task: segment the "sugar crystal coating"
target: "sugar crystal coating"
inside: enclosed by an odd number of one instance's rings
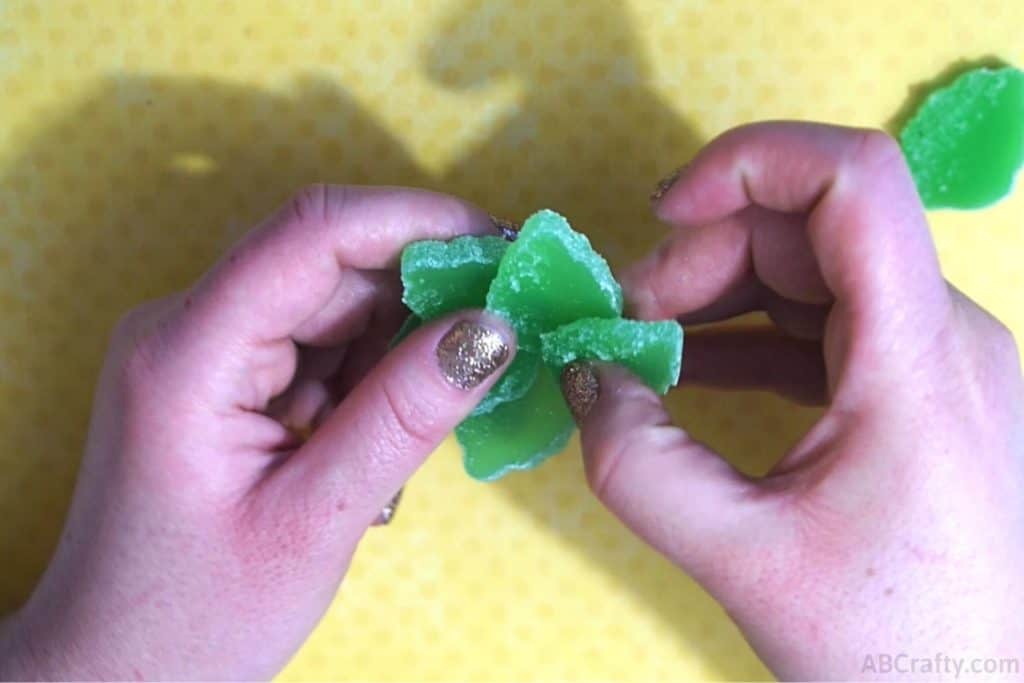
[[[683,329],[676,321],[651,322],[621,319],[581,319],[541,335],[544,362],[557,373],[574,360],[597,360],[617,363],[627,368],[658,393],[663,394],[678,381],[682,357]]]
[[[509,244],[506,240],[492,236],[463,236],[447,242],[428,240],[412,243],[404,249],[401,258],[401,273],[403,285],[403,302],[413,311],[390,344],[395,346],[422,323],[462,309],[484,307],[488,289],[497,271],[498,265]],[[518,398],[525,394],[533,380],[539,360],[539,352],[529,356],[517,355],[498,381],[474,410],[474,414],[485,413],[501,402]]]
[[[485,304],[487,292],[509,243],[501,238],[492,236],[463,236],[448,242],[429,240],[412,243],[404,249],[401,258],[401,274],[403,286],[403,302],[423,320],[432,320],[449,313],[468,308],[482,308]]]
[[[402,255],[403,300],[413,312],[393,341],[393,345],[424,322],[460,309],[483,306],[507,320],[517,334],[517,354],[500,379],[454,432],[463,450],[464,467],[471,477],[484,481],[495,480],[509,471],[532,468],[565,446],[575,426],[558,384],[561,368],[578,357],[623,363],[661,393],[678,379],[682,342],[682,329],[673,321],[654,323],[622,320],[623,294],[604,259],[594,251],[586,237],[574,231],[563,217],[545,209],[528,218],[513,244],[496,237],[461,237],[449,242],[426,241],[408,245]]]
[[[999,69],[979,68],[963,74],[950,85],[929,95],[901,131],[900,142],[921,198],[927,208],[975,209],[990,205],[1007,195],[1012,188],[1015,176],[1024,161],[1024,72],[1010,67]]]
[[[582,317],[616,318],[621,315],[623,304],[622,290],[614,278],[605,260],[593,250],[587,238],[572,229],[564,218],[553,211],[543,210],[532,215],[525,222],[516,241],[510,244],[487,294],[487,309],[504,317],[516,329],[519,347],[539,349],[539,334]]]

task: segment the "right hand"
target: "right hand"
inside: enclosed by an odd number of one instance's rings
[[[626,274],[625,286],[637,317],[703,324],[754,310],[766,310],[779,329],[775,333],[731,331],[697,332],[688,336],[685,380],[722,387],[776,390],[798,400],[827,403],[825,415],[763,479],[749,479],[671,423],[658,397],[621,368],[595,367],[600,392],[581,425],[588,478],[597,496],[635,532],[699,581],[724,606],[768,666],[782,678],[864,678],[882,675],[866,658],[905,653],[902,674],[909,674],[910,658],[963,657],[968,668],[975,657],[1020,657],[1024,651],[1024,590],[1019,579],[1024,557],[1024,396],[1017,348],[1008,329],[943,279],[925,216],[898,145],[882,133],[801,123],[766,123],[730,130],[703,150],[655,203],[656,214],[673,228],[665,244]]]

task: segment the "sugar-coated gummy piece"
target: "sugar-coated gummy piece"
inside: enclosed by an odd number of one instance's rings
[[[503,239],[493,236],[463,236],[447,242],[429,240],[412,243],[403,250],[401,258],[401,275],[403,286],[403,302],[423,320],[430,320],[461,309],[482,308],[485,304],[487,292],[509,243]]]
[[[403,285],[403,300],[420,322],[415,323],[408,319],[392,342],[392,347],[423,322],[463,309],[484,307],[488,289],[497,271],[499,263],[509,244],[506,240],[493,236],[463,236],[447,242],[429,240],[412,243],[403,250],[401,261],[401,273]],[[533,380],[539,360],[538,353],[529,358],[519,354],[495,385],[476,408],[474,413],[487,412],[502,402],[519,398],[524,394]]]
[[[1016,173],[1024,161],[1024,72],[1009,67],[998,69],[980,68],[965,73],[947,87],[937,90],[928,96],[900,133],[900,141],[923,203],[929,209],[949,208],[972,209],[987,206],[1006,196],[1012,188]]]
[[[455,430],[456,437],[464,451],[463,461],[466,472],[475,479],[482,481],[492,481],[513,470],[530,469],[564,448],[574,429],[574,423],[562,397],[557,380],[547,367],[541,366],[535,381],[526,395],[515,401],[503,403],[487,414],[467,418]]]
[[[470,414],[474,416],[490,412],[499,404],[518,399],[525,395],[534,382],[541,364],[540,352],[520,349],[501,377]]]
[[[560,373],[564,366],[578,359],[614,362],[627,368],[658,393],[663,394],[678,382],[681,365],[683,341],[683,329],[677,322],[671,320],[654,322],[620,319],[592,319],[578,320],[541,335],[543,358],[555,373]]]
[[[462,237],[447,243],[432,241],[410,244],[402,254],[403,299],[413,312],[402,328],[394,344],[422,323],[458,309],[483,306],[507,319],[517,332],[518,350],[514,361],[471,415],[456,428],[456,437],[463,447],[465,471],[478,480],[491,481],[510,471],[532,468],[564,447],[575,427],[558,385],[558,374],[542,361],[540,335],[579,318],[618,318],[623,308],[622,292],[604,259],[592,249],[586,237],[572,230],[565,219],[551,211],[540,211],[529,218],[513,244],[495,237]]]
[[[414,331],[423,324],[423,320],[415,314],[410,314],[403,322],[399,329],[389,343],[388,349],[392,349],[399,344]]]
[[[529,217],[524,223],[517,240],[509,245],[486,297],[487,309],[506,318],[516,331],[520,348],[539,348],[539,334],[582,317],[615,318],[621,314],[623,303],[622,290],[614,278],[605,260],[593,250],[587,238],[573,230],[562,216],[550,210],[542,210]]]

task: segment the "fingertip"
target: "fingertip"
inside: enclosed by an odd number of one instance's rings
[[[650,282],[652,275],[655,271],[660,252],[664,246],[628,267],[619,274],[619,280],[624,292],[626,313],[629,317],[644,320],[654,320],[672,316],[662,314],[661,308],[655,292]]]
[[[563,368],[560,378],[560,387],[564,398],[576,423],[582,428],[599,395],[600,386],[598,377],[592,362],[583,360],[570,363]]]
[[[591,425],[598,425],[604,430],[615,429],[607,424],[615,419],[615,411],[622,407],[623,403],[641,397],[653,399],[645,403],[660,407],[660,400],[644,383],[626,368],[613,363],[585,360],[578,360],[565,366],[561,376],[561,386],[563,394],[581,430],[586,432]],[[626,428],[632,425],[624,424]]]
[[[589,365],[598,383],[597,397],[580,425],[584,467],[588,485],[599,500],[637,534],[700,580],[713,580],[708,568],[716,565],[720,540],[737,529],[746,512],[737,502],[745,499],[749,483],[716,453],[690,437],[686,431],[672,424],[659,396],[625,368],[616,365],[599,363]]]
[[[390,352],[358,383],[304,445],[304,456],[295,462],[309,474],[306,481],[332,487],[333,495],[346,498],[348,508],[358,509],[359,519],[372,520],[427,457],[459,423],[467,417],[502,374],[516,353],[515,334],[505,321],[479,310],[464,310],[423,325]]]
[[[437,365],[443,378],[449,385],[465,391],[472,391],[481,386],[488,386],[498,378],[516,355],[516,335],[512,327],[501,317],[482,310],[466,310],[443,319],[433,326],[432,333],[436,337],[435,350]]]

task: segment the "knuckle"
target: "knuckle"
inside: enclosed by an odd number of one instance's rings
[[[119,319],[115,325],[113,333],[113,339],[115,343],[134,340],[142,331],[148,318],[148,306],[144,304],[133,308],[124,313]]]
[[[153,340],[148,336],[142,336],[132,340],[123,348],[119,374],[122,384],[134,387],[143,383],[149,378],[153,377],[157,372],[159,366]]]
[[[880,129],[865,129],[858,132],[858,136],[852,147],[851,160],[856,164],[875,170],[895,167],[902,168],[904,164],[903,152],[899,144],[891,135]]]
[[[158,358],[162,347],[162,330],[163,326],[156,302],[149,302],[130,310],[122,316],[115,327],[111,344],[111,356],[116,364],[117,374],[122,385],[135,386],[153,376],[159,366]]]
[[[314,183],[297,191],[288,202],[287,209],[290,216],[299,223],[304,223],[310,221],[327,221],[338,206],[344,205],[346,192],[344,187],[336,187],[323,183]]]
[[[596,497],[603,502],[608,503],[610,499],[616,474],[623,459],[627,457],[630,450],[635,447],[632,435],[616,434],[591,448],[591,457],[588,461],[586,469],[586,477],[588,485]]]

